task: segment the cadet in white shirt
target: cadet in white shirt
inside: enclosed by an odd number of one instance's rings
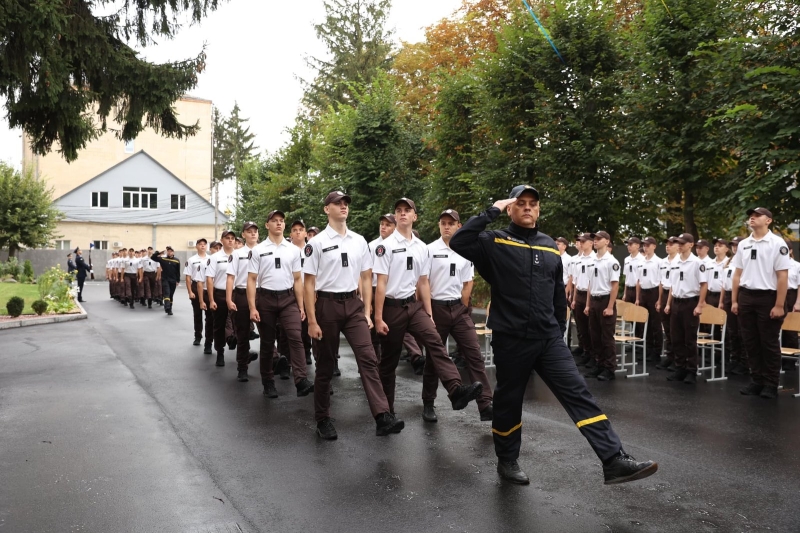
[[[305,396],[314,390],[314,384],[307,379],[305,354],[301,334],[301,323],[305,318],[303,284],[301,277],[301,251],[284,238],[285,214],[278,210],[274,210],[267,214],[266,226],[269,236],[253,249],[248,268],[247,298],[250,311],[250,319],[256,323],[261,337],[260,346],[260,370],[265,396],[275,399],[278,395],[274,382],[273,354],[277,327],[279,322],[287,337],[297,396]]]
[[[307,242],[307,233],[305,223],[299,219],[292,222],[290,229],[290,237],[292,244],[298,248],[301,252],[301,281],[305,280],[302,271],[302,267],[304,264],[305,258],[302,252]],[[307,365],[312,364],[311,354],[312,344],[310,336],[308,334],[308,322],[304,319],[301,324],[301,335],[304,347],[304,351]],[[285,337],[285,333],[281,333],[281,337]]]
[[[647,335],[646,342],[647,360],[654,362],[660,362],[663,339],[661,321],[658,310],[660,279],[660,268],[663,260],[655,254],[657,243],[656,239],[648,235],[642,242],[644,253],[638,265],[636,293],[636,304],[648,310]]]
[[[140,291],[140,297],[143,299],[139,302],[143,304],[145,299],[149,308],[152,308],[152,302],[155,297],[157,284],[156,280],[156,276],[159,265],[149,257],[153,254],[151,252],[148,256],[144,250],[141,256],[143,275],[142,291]]]
[[[559,251],[560,257],[562,261],[563,278],[567,300],[570,301],[571,291],[570,274],[573,257],[567,253],[567,249],[569,246],[569,241],[564,237],[558,237],[555,241]]]
[[[739,392],[746,395],[759,395],[767,400],[777,398],[777,389],[780,375],[781,355],[779,335],[785,315],[785,301],[788,284],[788,271],[791,266],[788,247],[783,239],[770,231],[769,227],[773,220],[772,213],[764,207],[747,210],[751,235],[739,244],[739,250],[734,259],[735,269],[732,290],[732,312],[738,315],[742,339],[749,361],[752,383]]]
[[[226,304],[226,298],[227,274],[228,266],[234,250],[235,234],[232,230],[224,230],[221,236],[221,248],[210,256],[206,271],[206,282],[205,286],[208,292],[209,300],[209,309],[213,316],[213,336],[214,348],[217,354],[216,366],[221,367],[225,365],[224,359],[225,337],[228,314],[228,308]]]
[[[795,260],[793,252],[792,243],[789,239],[784,239],[789,250],[789,256],[792,260],[788,273],[788,287],[786,301],[786,306],[787,312],[798,312],[798,286],[800,286],[800,264]],[[800,348],[800,343],[796,332],[783,331],[782,336],[781,346],[787,348]],[[791,370],[795,365],[795,360],[783,360],[783,370]]]
[[[724,278],[724,271],[729,259],[728,255],[729,249],[726,239],[715,238],[712,241],[714,252],[714,258],[708,258],[709,260],[705,263],[708,283],[708,288],[705,303],[710,306],[717,308],[721,308],[721,297]],[[719,326],[714,329],[714,340],[721,340],[722,336],[722,332]],[[707,334],[711,330],[710,326],[704,328],[701,325],[701,331]]]
[[[448,354],[432,319],[428,274],[430,270],[430,258],[426,245],[412,233],[412,227],[417,218],[415,202],[407,198],[402,198],[395,203],[395,218],[398,226],[392,234],[375,248],[373,270],[378,276],[377,292],[375,299],[375,326],[379,335],[384,336],[381,343],[380,376],[389,406],[393,408],[395,391],[396,371],[402,349],[404,336],[407,331],[415,335],[427,350],[426,366],[430,364],[448,392],[453,410],[462,409],[481,394],[483,386],[479,381],[467,386],[462,385],[458,370]],[[420,295],[420,301],[414,296],[418,290]]]
[[[621,268],[617,260],[608,249],[611,239],[610,235],[604,231],[599,231],[592,235],[597,253],[595,258],[593,272],[590,282],[590,298],[583,312],[589,317],[589,324],[592,341],[592,352],[596,359],[597,366],[584,375],[588,377],[596,378],[601,381],[615,380],[616,354],[616,347],[614,339],[614,333],[616,326],[616,299],[618,292],[620,272]]]
[[[705,265],[707,270],[710,271],[715,260],[715,258],[709,255],[711,245],[708,240],[704,239],[698,239],[695,245],[695,250],[696,250],[698,259]]]
[[[309,302],[308,311],[309,335],[316,340],[316,368],[314,397],[317,433],[322,439],[335,440],[338,436],[330,415],[330,392],[340,333],[344,334],[354,353],[360,372],[361,381],[373,416],[376,421],[376,435],[383,436],[400,432],[404,427],[404,422],[392,414],[380,380],[377,359],[370,340],[372,291],[371,275],[372,259],[366,240],[360,235],[349,230],[346,224],[351,198],[341,191],[333,191],[324,199],[324,210],[328,218],[328,227],[309,241],[304,250],[305,298]],[[362,299],[357,298],[359,288]]]
[[[592,341],[588,315],[584,311],[588,305],[590,284],[594,271],[594,261],[597,253],[593,251],[593,235],[589,233],[584,233],[576,238],[580,253],[573,259],[572,266],[573,292],[570,304],[575,320],[579,343],[580,351],[577,355],[583,354],[583,358],[577,362],[578,366],[596,366],[596,359],[593,355]]]
[[[427,246],[430,259],[428,276],[430,288],[432,318],[443,343],[451,336],[459,347],[459,353],[466,361],[469,380],[473,382],[481,382],[483,389],[477,400],[481,421],[492,421],[492,393],[474,323],[469,313],[469,303],[472,290],[474,275],[473,264],[452,250],[449,246],[451,237],[461,226],[458,212],[449,208],[439,215],[440,238]],[[423,376],[423,419],[428,422],[437,422],[434,406],[438,381],[431,357],[425,361]]]
[[[720,306],[727,313],[726,328],[726,350],[727,372],[734,375],[744,375],[749,374],[749,367],[746,356],[743,352],[743,348],[738,323],[738,316],[732,312],[732,295],[733,275],[735,271],[733,264],[733,258],[737,254],[738,245],[744,238],[736,236],[728,242],[732,255],[726,263],[723,273],[723,282]]]
[[[684,233],[671,239],[680,246],[680,254],[671,271],[672,287],[665,311],[670,317],[673,355],[676,369],[674,373],[666,378],[670,381],[682,381],[688,384],[696,384],[697,365],[697,335],[699,320],[705,301],[707,290],[707,272],[705,264],[692,253],[694,238],[690,233]]]
[[[131,309],[134,309],[134,301],[138,298],[139,286],[142,276],[142,272],[140,259],[135,257],[134,248],[128,249],[128,256],[122,266],[124,273],[125,302],[129,305]]]
[[[109,283],[109,293],[111,299],[117,299],[116,282],[116,266],[117,252],[112,252],[111,258],[107,261],[106,270],[106,278]]]
[[[257,246],[259,237],[258,225],[252,221],[248,221],[243,224],[242,234],[245,240],[244,246],[235,250],[231,255],[227,268],[226,299],[227,307],[233,314],[234,329],[236,337],[237,381],[242,382],[248,382],[248,364],[258,359],[258,352],[250,352],[250,333],[252,323],[250,319],[250,309],[247,297],[247,287],[249,262],[251,258],[253,249]]]
[[[207,246],[207,239],[201,238],[196,241],[196,249],[197,253],[189,258],[185,264],[184,273],[188,293],[193,309],[194,339],[193,345],[199,346],[203,336],[203,318],[201,305],[200,303],[204,296],[197,291],[196,281],[202,278],[201,267],[206,264],[207,260],[206,250]],[[213,334],[208,320],[206,320],[206,341],[209,354],[210,348],[211,338]]]
[[[623,267],[623,271],[625,278],[624,302],[635,303],[636,299],[637,276],[639,264],[643,256],[640,252],[642,242],[640,238],[636,237],[632,237],[625,241],[629,254],[624,260]],[[638,332],[636,336],[642,336]]]
[[[154,279],[155,281],[152,292],[152,300],[159,305],[163,305],[163,296],[162,277],[163,271],[160,263],[152,259],[154,252],[153,247],[148,247],[145,257],[150,261],[151,261],[155,269],[155,274]]]
[[[679,246],[675,237],[670,237],[666,242],[666,248],[667,256],[663,259],[659,269],[660,273],[660,277],[659,300],[657,306],[659,312],[664,334],[664,360],[655,366],[658,369],[671,371],[675,369],[671,333],[670,317],[665,311],[671,290],[672,284],[672,269],[679,256]]]

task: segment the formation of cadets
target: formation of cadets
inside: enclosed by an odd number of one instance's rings
[[[757,395],[766,399],[776,399],[781,368],[781,347],[798,348],[798,335],[785,332],[781,343],[781,328],[786,312],[800,311],[797,301],[800,265],[793,257],[791,243],[771,231],[772,212],[762,207],[747,210],[750,237],[698,239],[687,233],[668,238],[665,243],[667,257],[656,256],[657,239],[633,237],[625,241],[629,254],[621,266],[609,251],[610,236],[602,231],[578,235],[575,245],[579,253],[570,257],[566,252],[568,239],[558,238],[564,269],[564,284],[576,324],[578,346],[573,350],[578,365],[586,369],[585,377],[605,381],[615,379],[616,357],[613,337],[616,324],[615,302],[620,278],[624,278],[624,301],[643,307],[648,311],[647,333],[645,341],[648,361],[656,363],[656,368],[670,372],[666,380],[696,384],[698,365],[698,325],[705,306],[711,306],[726,311],[726,360],[729,374],[752,376],[751,383],[739,391],[745,395]],[[635,333],[641,337],[644,324]],[[719,328],[714,335],[721,337]]]

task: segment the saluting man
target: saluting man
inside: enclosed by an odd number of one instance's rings
[[[269,237],[253,249],[248,267],[247,297],[250,310],[250,319],[256,323],[261,337],[260,348],[260,369],[265,396],[275,399],[278,395],[274,382],[273,356],[277,325],[281,325],[287,337],[297,396],[306,396],[313,391],[314,385],[307,378],[305,355],[301,334],[301,323],[305,318],[303,284],[301,274],[300,250],[284,238],[285,216],[281,210],[274,210],[267,214],[266,226]]]
[[[379,366],[383,388],[390,407],[393,411],[396,383],[396,370],[400,357],[406,332],[412,333],[426,348],[427,355],[425,365],[430,364],[448,392],[453,410],[462,409],[481,394],[483,385],[478,381],[467,386],[462,384],[459,372],[446,350],[432,318],[429,281],[430,263],[429,251],[424,243],[412,233],[412,227],[417,218],[416,206],[412,199],[402,198],[395,202],[395,217],[397,224],[396,230],[375,249],[373,270],[378,276],[377,291],[375,299],[375,326],[379,335],[385,336],[382,340],[382,353]],[[418,291],[421,298],[415,297]]]
[[[747,210],[751,235],[742,241],[733,262],[735,270],[732,287],[732,312],[738,315],[742,339],[749,361],[752,383],[739,391],[745,395],[758,395],[766,399],[776,399],[780,375],[781,355],[779,336],[785,314],[785,301],[788,285],[788,271],[791,266],[789,251],[784,240],[770,231],[769,227],[773,220],[772,212],[763,207]]]
[[[159,263],[161,269],[161,273],[162,294],[164,302],[164,311],[169,316],[173,315],[172,307],[175,291],[180,279],[180,262],[174,256],[174,249],[170,246],[165,247],[166,258],[160,251],[155,251],[151,257],[151,259]]]
[[[578,334],[579,344],[584,357],[576,364],[582,366],[590,365],[596,367],[596,360],[593,354],[592,340],[588,314],[583,312],[588,305],[590,284],[594,270],[594,263],[596,256],[594,249],[593,235],[589,233],[583,233],[577,237],[579,253],[572,264],[573,280],[574,287],[571,304]]]
[[[707,290],[707,271],[705,263],[692,253],[694,238],[690,233],[684,233],[671,239],[679,245],[680,255],[671,270],[672,287],[665,311],[670,317],[672,344],[676,371],[666,378],[670,381],[682,381],[687,384],[695,384],[698,364],[697,349],[697,334],[700,316],[704,307]]]
[[[316,340],[317,362],[314,387],[315,415],[318,436],[326,440],[336,440],[338,436],[330,415],[331,384],[339,343],[339,337],[342,332],[354,353],[359,369],[363,388],[376,424],[376,436],[384,436],[400,432],[404,427],[404,422],[392,413],[382,387],[378,370],[378,362],[370,339],[372,290],[371,276],[372,256],[366,241],[362,236],[349,230],[346,225],[351,198],[342,191],[332,191],[324,199],[324,211],[328,218],[328,227],[309,241],[304,250],[305,297],[308,302],[309,335]],[[361,299],[357,297],[360,289]]]
[[[530,185],[521,185],[512,189],[508,200],[501,200],[479,215],[471,218],[450,240],[453,250],[474,263],[481,276],[491,285],[492,307],[487,326],[492,329],[497,382],[495,391],[492,430],[500,477],[512,483],[528,485],[529,479],[517,463],[521,446],[522,408],[524,395],[533,369],[539,374],[602,461],[606,484],[615,484],[644,478],[656,472],[658,465],[652,462],[638,462],[625,452],[606,415],[599,409],[586,386],[563,339],[567,302],[563,285],[562,265],[553,240],[538,230],[539,192]],[[508,211],[512,222],[506,229],[486,231],[486,227],[497,219],[504,210]]]
[[[237,363],[237,382],[247,382],[249,378],[247,373],[249,364],[258,358],[258,353],[250,350],[250,333],[251,329],[250,310],[247,295],[248,270],[253,248],[257,247],[259,236],[258,225],[252,221],[246,221],[243,225],[242,234],[244,238],[244,245],[234,251],[229,259],[227,270],[226,297],[227,308],[233,313],[234,328],[236,337]]]
[[[601,381],[610,381],[615,379],[616,359],[616,345],[614,339],[614,333],[616,326],[616,297],[618,293],[620,272],[621,268],[617,260],[608,249],[611,239],[610,235],[604,231],[599,231],[593,234],[594,245],[597,253],[590,283],[590,298],[583,312],[589,317],[589,323],[592,340],[592,350],[598,366],[584,375],[591,378],[596,378]]]
[[[636,304],[645,308],[648,312],[646,347],[648,360],[654,362],[660,362],[663,339],[661,321],[657,308],[659,300],[660,270],[662,259],[655,254],[657,242],[653,236],[648,236],[643,240],[644,254],[638,266],[636,293]]]

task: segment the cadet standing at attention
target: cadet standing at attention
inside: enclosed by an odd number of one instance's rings
[[[671,290],[673,280],[671,271],[673,264],[678,259],[678,245],[673,236],[666,240],[666,247],[667,257],[664,258],[660,267],[660,273],[661,287],[659,291],[659,301],[657,309],[659,311],[664,333],[664,360],[660,363],[656,365],[656,369],[667,370],[674,370],[674,359],[672,347],[670,317],[665,311],[667,303]]]
[[[646,348],[648,362],[660,362],[663,339],[661,321],[658,310],[660,278],[660,267],[663,260],[655,254],[657,243],[655,237],[649,236],[643,240],[644,254],[639,264],[639,270],[637,274],[637,289],[636,304],[646,308],[648,313]]]
[[[729,374],[736,375],[744,375],[749,374],[749,367],[746,356],[743,352],[743,348],[738,323],[738,317],[732,311],[732,295],[733,275],[735,271],[733,264],[733,259],[737,252],[739,242],[744,239],[738,236],[728,240],[732,256],[727,262],[725,266],[720,308],[726,311],[727,316],[726,327],[726,356],[729,363],[727,369]]]
[[[616,345],[614,339],[614,333],[616,326],[616,299],[618,292],[620,272],[620,264],[608,249],[611,239],[610,235],[603,230],[593,234],[594,244],[597,254],[594,261],[594,266],[590,283],[590,298],[583,312],[589,317],[589,323],[592,340],[592,351],[597,363],[597,367],[583,375],[587,377],[596,378],[601,381],[610,381],[615,379],[616,359]]]
[[[752,382],[740,391],[743,395],[758,395],[766,399],[776,399],[781,367],[781,352],[779,335],[785,315],[785,301],[788,285],[788,271],[791,266],[788,247],[782,238],[771,232],[769,227],[774,219],[770,210],[760,207],[746,211],[752,234],[742,241],[733,262],[735,269],[732,287],[732,312],[738,315],[742,339],[749,361]]]
[[[529,479],[517,463],[521,446],[522,408],[524,394],[534,369],[562,405],[602,462],[606,485],[646,478],[656,472],[658,465],[652,462],[638,462],[625,452],[606,415],[599,409],[586,386],[563,339],[567,302],[563,286],[562,265],[552,239],[538,231],[539,193],[530,185],[521,185],[512,189],[508,200],[500,200],[483,213],[470,219],[450,240],[452,249],[474,263],[481,276],[491,285],[492,309],[487,326],[492,329],[497,381],[494,398],[494,413],[492,429],[500,477],[512,483],[529,484]],[[507,229],[486,231],[486,227],[507,209],[512,221]]]
[[[578,366],[595,365],[595,359],[593,355],[592,340],[588,316],[583,312],[588,304],[588,293],[594,269],[594,262],[596,255],[594,248],[593,237],[591,233],[583,233],[577,237],[579,253],[573,262],[573,280],[574,287],[571,304],[578,334],[579,343],[583,357],[578,363]]]
[[[640,238],[636,237],[632,237],[625,241],[629,254],[624,260],[623,268],[625,280],[624,302],[635,303],[636,299],[637,273],[642,257],[640,252],[641,242]],[[641,336],[638,332],[636,336]]]

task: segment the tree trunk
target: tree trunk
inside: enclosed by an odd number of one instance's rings
[[[16,254],[19,249],[18,247],[12,244],[9,244],[9,248],[8,259],[10,259],[17,256],[16,255]]]
[[[667,207],[667,237],[676,236],[683,232],[681,226],[680,221],[682,217],[683,195],[683,190],[677,190],[668,195],[671,200]]]
[[[699,237],[695,220],[695,199],[692,191],[686,190],[684,193],[684,202],[683,207],[685,232],[692,234],[696,239]]]

